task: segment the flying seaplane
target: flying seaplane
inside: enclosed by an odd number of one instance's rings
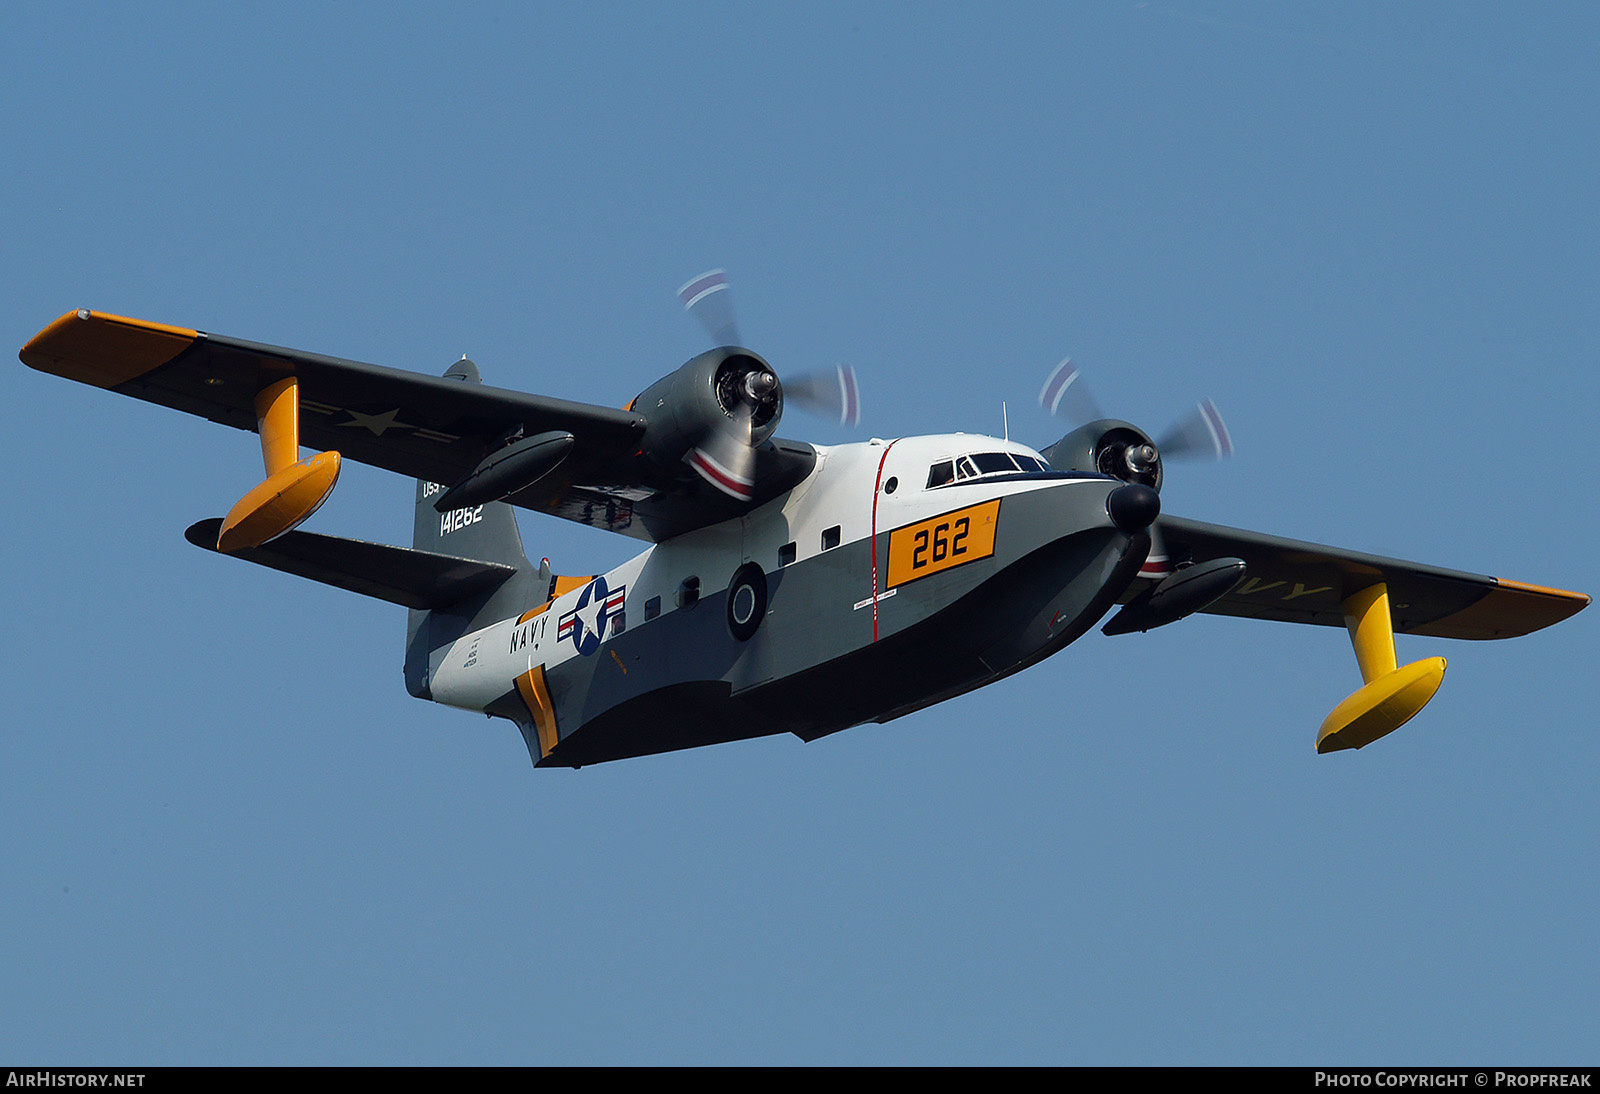
[[[196,546],[407,607],[404,683],[413,696],[515,722],[537,767],[570,767],[787,732],[809,741],[867,722],[887,722],[996,681],[1057,653],[1104,619],[1108,635],[1151,630],[1199,612],[1347,628],[1363,683],[1324,719],[1314,741],[1318,753],[1363,747],[1403,725],[1434,697],[1446,669],[1442,656],[1397,665],[1394,633],[1475,640],[1516,637],[1561,621],[1588,605],[1588,596],[1164,515],[1159,497],[1167,458],[1232,450],[1223,419],[1209,402],[1159,444],[1137,426],[1098,414],[1041,450],[1006,439],[952,433],[822,447],[775,436],[787,400],[856,422],[860,406],[853,369],[782,382],[768,361],[740,345],[723,271],[710,271],[679,291],[719,344],[648,387],[621,410],[492,388],[466,358],[435,377],[88,310],[66,313],[19,351],[26,366],[259,433],[266,474],[224,517],[198,521],[185,534]],[[298,530],[328,497],[347,458],[417,479],[413,543],[409,549]],[[514,512],[521,507],[647,542],[644,552],[606,573],[564,576],[526,558]],[[1078,373],[1063,361],[1039,395],[1048,410],[1087,405]]]

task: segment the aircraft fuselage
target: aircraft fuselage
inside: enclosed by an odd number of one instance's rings
[[[1110,478],[1051,472],[1023,445],[988,437],[955,434],[819,448],[816,468],[799,486],[742,517],[672,538],[546,603],[461,637],[430,657],[428,696],[438,702],[510,717],[521,725],[538,764],[567,766],[788,731],[808,740],[867,721],[885,721],[1001,678],[1057,651],[1093,625],[1133,579],[1150,546],[1142,530],[1122,531],[1107,511],[1107,498],[1124,484]]]

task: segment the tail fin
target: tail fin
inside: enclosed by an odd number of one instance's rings
[[[432,654],[465,634],[504,617],[516,615],[530,603],[543,603],[549,590],[539,587],[540,573],[526,558],[513,506],[500,501],[440,512],[433,505],[451,485],[417,481],[413,547],[431,553],[514,567],[517,574],[493,591],[468,597],[444,609],[410,611],[408,619],[405,677],[408,691],[420,698],[428,698]],[[482,383],[477,367],[465,357],[444,373],[445,377],[471,383]]]
[[[440,512],[433,505],[449,486],[419,480],[417,484],[413,547],[434,553],[525,568],[529,565],[514,514],[514,507],[504,502],[494,502]]]

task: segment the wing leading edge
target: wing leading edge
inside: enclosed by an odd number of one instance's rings
[[[1348,631],[1363,684],[1332,709],[1319,728],[1314,746],[1319,753],[1361,748],[1402,726],[1431,701],[1441,684],[1447,667],[1444,657],[1433,656],[1405,665],[1398,664],[1393,635],[1399,633],[1477,640],[1517,637],[1559,622],[1588,606],[1589,596],[1178,518],[1161,516],[1153,528],[1152,572],[1192,564],[1193,573],[1215,568],[1226,574],[1243,561],[1245,576],[1227,592],[1199,609],[1207,613],[1340,627]],[[1184,584],[1180,569],[1155,587],[1156,591],[1173,581]],[[1130,589],[1130,601],[1146,590]]]
[[[562,430],[575,437],[571,452],[554,471],[506,499],[515,505],[652,541],[733,516],[742,508],[704,489],[687,467],[663,467],[642,457],[638,448],[647,424],[642,414],[437,377],[86,310],[66,314],[39,333],[18,353],[22,362],[35,369],[169,407],[243,430],[257,432],[256,396],[272,383],[294,376],[299,382],[299,443],[410,477],[450,486],[469,476],[485,457],[512,438]],[[762,479],[790,481],[815,458],[808,446],[769,445],[762,455]]]
[[[1232,557],[1246,562],[1246,576],[1234,589],[1202,610],[1208,613],[1346,628],[1348,599],[1379,582],[1387,587],[1394,632],[1439,637],[1482,640],[1515,637],[1558,623],[1586,607],[1591,599],[1586,595],[1163,515],[1157,520],[1160,548],[1173,565]]]

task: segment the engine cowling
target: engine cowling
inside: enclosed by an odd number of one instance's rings
[[[1163,480],[1162,456],[1150,436],[1131,424],[1117,419],[1100,419],[1080,427],[1064,436],[1040,453],[1054,470],[1105,474],[1128,483],[1137,483],[1159,491]]]
[[[773,368],[758,355],[739,347],[722,347],[697,356],[646,389],[630,403],[630,408],[644,417],[647,424],[641,447],[645,454],[662,465],[679,462],[694,449],[714,444],[719,436],[752,448],[763,444],[773,435],[783,412],[783,389]]]

